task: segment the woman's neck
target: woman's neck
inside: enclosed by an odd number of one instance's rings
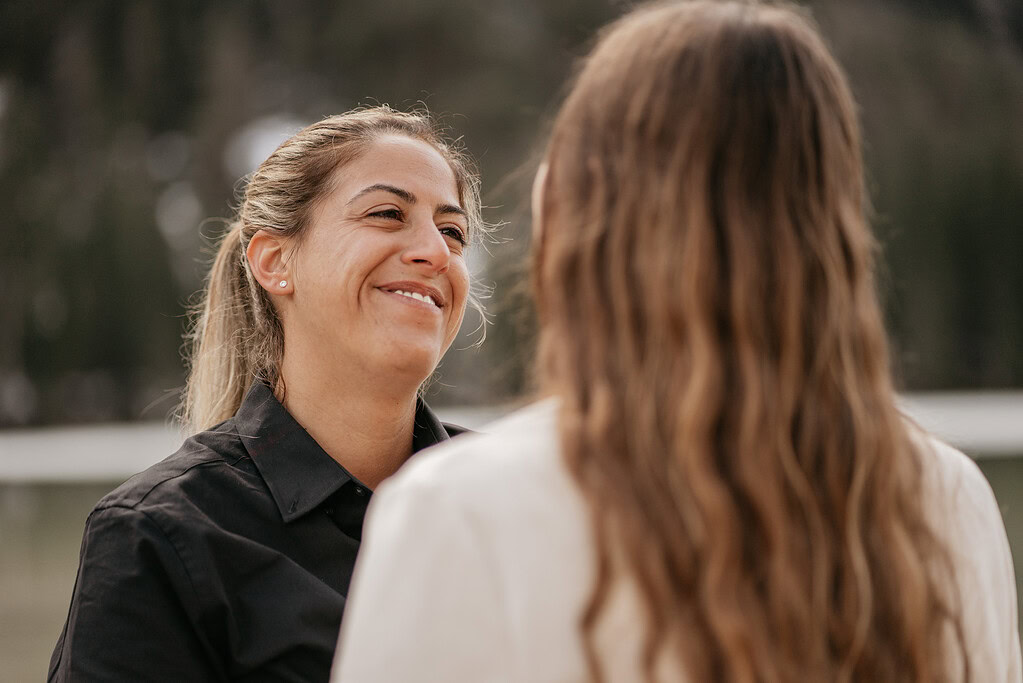
[[[290,367],[286,358],[282,368],[285,390],[283,398],[285,407],[327,453],[359,481],[372,489],[398,469],[411,455],[413,430],[418,383],[411,382],[404,386],[394,378],[372,378],[361,372],[347,376],[337,373],[323,373],[304,364]]]

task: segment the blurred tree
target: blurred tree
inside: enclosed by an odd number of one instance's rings
[[[1013,3],[1017,24],[1005,20],[996,31],[984,17],[981,6],[994,7],[998,0],[945,0],[926,4],[911,0],[901,3],[863,1],[855,3],[828,2],[819,7],[818,16],[850,75],[861,108],[876,227],[884,252],[883,292],[896,345],[898,368],[905,385],[917,389],[1020,386],[1023,380],[1023,273],[1015,264],[1023,255],[1023,98],[1023,63],[1019,3]]]
[[[154,417],[166,414],[184,377],[179,352],[185,302],[198,289],[220,224],[204,217],[229,217],[240,178],[288,132],[323,115],[378,101],[408,108],[423,102],[460,137],[482,166],[489,221],[507,221],[498,242],[472,258],[481,281],[497,285],[489,305],[495,322],[482,350],[450,353],[433,388],[438,403],[506,400],[527,388],[532,346],[525,264],[528,242],[528,188],[543,136],[575,57],[584,52],[596,28],[622,11],[623,2],[524,0],[346,3],[311,0],[238,3],[17,0],[0,4],[0,207],[3,221],[0,266],[0,425]],[[1023,4],[1006,0],[822,0],[810,3],[853,81],[862,109],[878,229],[887,253],[885,295],[905,380],[913,388],[1020,386],[1023,382],[1023,277],[1015,263],[1023,253],[1023,49]],[[469,346],[475,321],[469,320],[455,348]]]

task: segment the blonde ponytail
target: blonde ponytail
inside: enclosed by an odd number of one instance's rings
[[[190,431],[199,431],[227,419],[235,413],[252,382],[258,378],[274,382],[276,377],[267,376],[269,368],[260,366],[259,359],[262,354],[252,354],[253,332],[261,328],[271,333],[279,330],[279,325],[257,325],[260,310],[265,296],[250,274],[245,254],[245,242],[241,221],[235,221],[221,240],[207,282],[206,289],[193,317],[194,323],[188,337],[191,365],[182,408],[182,420]],[[279,343],[283,348],[283,335],[279,333]]]

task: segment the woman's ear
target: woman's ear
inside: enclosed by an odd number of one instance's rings
[[[285,258],[285,244],[282,238],[260,229],[251,238],[247,248],[246,255],[253,277],[268,293],[276,295],[290,294],[294,291],[294,287]]]
[[[539,165],[533,184],[531,198],[532,224],[532,238],[535,243],[539,243],[541,239],[543,230],[542,219],[542,212],[547,175],[549,166],[546,160]]]

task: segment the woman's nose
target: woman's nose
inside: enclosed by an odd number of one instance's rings
[[[413,225],[407,233],[409,242],[405,245],[402,255],[403,263],[427,268],[439,274],[444,273],[448,268],[451,256],[450,248],[442,235],[432,220],[424,220]]]

